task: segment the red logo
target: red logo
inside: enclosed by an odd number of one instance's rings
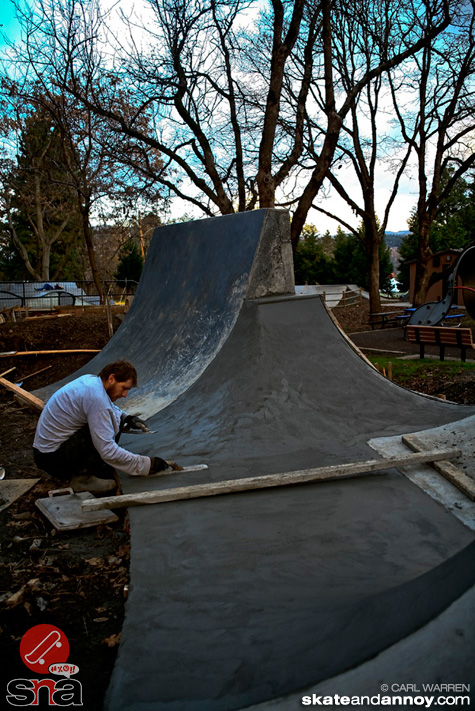
[[[20,643],[20,654],[23,662],[29,669],[37,673],[47,674],[50,665],[57,663],[63,663],[67,661],[69,654],[70,648],[68,640],[65,634],[58,628],[52,625],[46,624],[40,624],[29,629],[24,635]]]

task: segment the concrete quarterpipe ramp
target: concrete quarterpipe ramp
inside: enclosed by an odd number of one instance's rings
[[[109,711],[227,711],[292,694],[363,662],[423,626],[475,583],[475,535],[396,470],[388,470],[376,476],[131,508],[131,588],[120,647],[106,702]],[[472,415],[475,409],[437,401],[403,390],[382,377],[348,343],[318,297],[275,296],[289,290],[284,258],[286,239],[282,212],[260,211],[191,224],[196,238],[204,245],[209,225],[222,225],[223,242],[214,241],[214,250],[228,250],[225,235],[257,231],[238,297],[228,306],[233,289],[212,290],[216,313],[233,312],[224,330],[218,317],[208,336],[215,343],[200,373],[187,388],[166,382],[167,366],[154,360],[155,322],[167,321],[169,338],[173,338],[173,319],[162,316],[167,300],[148,311],[145,288],[172,276],[163,253],[160,261],[155,245],[133,311],[121,327],[123,355],[138,361],[139,373],[152,373],[154,392],[180,392],[164,410],[162,398],[147,424],[156,434],[124,437],[124,444],[134,451],[176,459],[183,464],[207,462],[210,470],[151,479],[121,479],[124,493],[250,476],[374,458],[367,441],[442,425]],[[180,286],[206,300],[200,273],[204,256],[185,240],[192,253]],[[254,276],[264,267],[272,272],[273,250],[281,271],[280,286]],[[180,342],[185,342],[194,321],[175,311]],[[235,260],[214,251],[213,264],[227,264],[238,278]],[[154,393],[147,400],[148,411],[154,411]],[[119,353],[113,343],[106,359]],[[208,339],[190,340],[196,348]],[[130,348],[124,333],[135,342]]]
[[[123,640],[110,690],[109,709],[233,710],[270,698],[287,694],[355,665],[413,631],[474,583],[475,536],[394,470],[372,478],[182,502],[130,510],[132,529],[132,590],[123,633]],[[186,475],[186,484],[366,459],[375,456],[366,443],[370,437],[406,432],[461,418],[472,410],[419,397],[388,382],[362,360],[344,340],[318,298],[294,299],[245,302],[232,334],[201,378],[178,400],[149,421],[157,435],[129,442],[143,453],[158,451],[186,463],[207,461],[210,471]],[[161,481],[123,481],[125,492],[183,485],[178,474]]]
[[[98,373],[104,365],[120,357],[127,357],[138,369],[139,387],[134,389],[127,402],[127,409],[146,418],[165,406],[191,385],[207,366],[228,336],[237,318],[243,299],[257,297],[265,293],[294,293],[293,275],[285,267],[291,258],[291,246],[288,237],[288,215],[282,211],[258,210],[247,214],[244,221],[231,216],[160,227],[155,232],[134,302],[121,328],[102,351],[83,368],[64,380],[36,392],[39,397],[47,397],[68,380],[85,373]]]

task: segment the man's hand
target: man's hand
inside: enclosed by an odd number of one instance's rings
[[[163,459],[159,457],[151,457],[151,465],[150,469],[149,474],[155,474],[164,471],[169,468],[168,462]]]
[[[128,432],[132,429],[133,430],[141,430],[146,433],[148,430],[146,423],[137,416],[132,415],[128,415],[122,420],[121,426],[122,432]]]

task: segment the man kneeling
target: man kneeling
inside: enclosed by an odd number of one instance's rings
[[[70,479],[73,491],[109,491],[115,488],[114,468],[133,476],[145,476],[167,469],[169,464],[159,457],[149,457],[132,453],[117,445],[121,432],[130,429],[143,429],[144,423],[138,418],[127,414],[112,403],[119,399],[127,397],[129,390],[137,385],[137,371],[129,361],[118,360],[105,366],[98,375],[84,375],[70,382],[53,394],[46,404],[39,419],[33,445],[34,460],[37,466],[52,476],[61,480]]]

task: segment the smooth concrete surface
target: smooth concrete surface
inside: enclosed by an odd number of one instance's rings
[[[119,654],[109,689],[108,710],[222,711],[241,708],[295,692],[360,664],[426,624],[475,583],[475,535],[402,475],[389,470],[376,476],[130,509],[132,539],[131,588]],[[133,450],[174,458],[184,464],[208,462],[210,470],[151,480],[122,479],[124,493],[193,483],[374,458],[368,439],[419,430],[473,415],[473,409],[418,396],[401,388],[381,376],[351,348],[317,297],[245,301],[232,334],[203,374],[186,393],[148,422],[156,434],[126,439]]]
[[[98,373],[104,365],[118,358],[126,358],[133,362],[138,371],[139,385],[128,397],[126,407],[128,412],[147,418],[162,409],[195,381],[211,361],[231,332],[245,297],[295,293],[288,212],[280,210],[263,209],[252,212],[159,227],[155,230],[137,292],[124,323],[102,351],[84,367],[65,379],[51,386],[35,391],[38,397],[46,399],[67,381],[86,373]]]
[[[366,441],[377,436],[388,436],[437,426],[472,415],[475,409],[422,397],[406,390],[387,380],[359,356],[342,336],[319,297],[308,297],[245,302],[232,333],[203,375],[183,396],[148,421],[150,429],[158,431],[156,435],[123,437],[127,447],[144,454],[160,454],[186,465],[203,462],[210,464],[212,471],[187,474],[187,483],[199,483],[208,480],[295,470],[372,458],[374,454]],[[126,487],[134,490],[143,488],[143,481],[130,481]],[[177,485],[169,480],[156,486]]]
[[[361,664],[419,630],[466,592],[475,582],[475,534],[400,473],[392,470],[374,476],[252,492],[131,509],[131,581],[119,652],[106,701],[108,711],[229,711],[293,694]],[[265,210],[161,228],[155,234],[134,304],[121,329],[87,370],[94,373],[114,357],[129,357],[138,368],[141,385],[126,409],[144,414],[153,433],[124,437],[124,445],[135,451],[174,459],[183,464],[209,463],[209,470],[152,479],[121,478],[124,493],[314,467],[375,458],[368,440],[436,427],[474,415],[475,409],[437,401],[405,391],[382,377],[348,343],[318,297],[281,296],[294,291],[289,256],[288,216],[279,211]]]
[[[440,615],[416,632],[392,646],[369,661],[347,672],[305,689],[297,694],[246,707],[247,711],[290,711],[302,708],[302,696],[315,694],[321,697],[330,695],[349,696],[369,696],[410,697],[435,696],[432,706],[436,706],[441,696],[440,706],[449,698],[447,705],[468,708],[466,700],[462,703],[461,698],[468,697],[471,704],[475,704],[475,588],[474,586]],[[374,710],[375,704],[362,702],[356,707],[362,711]],[[347,704],[334,704],[333,709],[349,709]],[[448,691],[443,685],[455,687]]]
[[[225,497],[197,505],[193,502],[131,510],[132,541],[131,589],[119,653],[110,687],[107,709],[168,709],[193,710],[235,709],[294,692],[353,667],[423,626],[475,582],[473,535],[402,477],[388,474],[376,483],[374,479],[349,480],[339,485],[328,484]]]

